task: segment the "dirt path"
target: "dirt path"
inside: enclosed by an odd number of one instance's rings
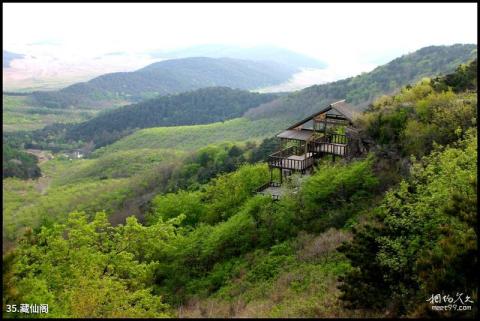
[[[36,156],[38,160],[38,165],[40,165],[54,158],[51,152],[43,150],[33,149],[26,149],[26,153],[27,152]],[[35,187],[37,191],[41,194],[45,194],[51,182],[51,178],[42,174],[42,176],[37,179]]]
[[[46,176],[42,176],[37,179],[37,182],[35,186],[36,190],[41,194],[45,194],[51,182],[51,178]]]
[[[37,157],[39,164],[40,165],[49,160],[53,158],[53,154],[52,156],[51,152],[42,150],[34,149],[26,149],[25,151],[28,153],[35,155]]]

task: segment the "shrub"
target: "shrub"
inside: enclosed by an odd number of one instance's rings
[[[359,208],[359,204],[363,200],[371,196],[378,184],[378,180],[372,171],[373,157],[370,157],[364,160],[354,162],[350,164],[339,164],[326,167],[321,167],[302,187],[300,195],[300,201],[303,207],[300,214],[307,228],[313,219],[319,219],[324,221],[319,228],[324,229],[331,226],[339,227]]]

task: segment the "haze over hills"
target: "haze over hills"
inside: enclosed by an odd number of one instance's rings
[[[478,109],[477,8],[474,4],[334,3],[252,3],[130,3],[111,5],[107,3],[8,3],[3,5],[4,47],[2,115],[3,124],[2,261],[4,319],[16,319],[36,315],[40,318],[320,318],[474,318],[478,313],[478,200]],[[455,299],[457,309],[445,309]]]
[[[363,108],[376,97],[396,91],[405,85],[414,83],[424,77],[432,77],[455,70],[458,65],[473,60],[476,56],[476,45],[454,45],[452,46],[434,46],[423,48],[415,52],[398,58],[370,72],[351,78],[327,84],[313,86],[297,92],[279,95],[262,95],[224,88],[207,88],[181,94],[153,99],[117,109],[76,125],[69,125],[61,136],[70,141],[93,141],[98,146],[108,144],[138,129],[162,126],[191,125],[211,123],[244,116],[252,122],[244,127],[243,136],[248,138],[256,123],[264,128],[263,135],[272,135],[289,123],[299,120],[332,102],[344,98],[359,109]],[[48,137],[50,129],[46,128],[45,134],[37,133],[37,137]],[[241,131],[240,127],[234,130]]]
[[[24,57],[25,55],[8,51],[4,50],[3,51],[3,68],[9,68],[12,61],[16,59],[20,59]]]
[[[89,57],[84,57],[77,54],[65,53],[57,48],[45,48],[42,46],[35,46],[32,48],[27,48],[22,56],[11,60],[9,66],[3,66],[3,90],[11,92],[30,92],[34,90],[57,90],[78,82],[90,80],[95,77],[108,73],[122,71],[131,71],[136,70],[154,62],[158,61],[158,59],[153,59],[148,55],[126,53],[119,55],[107,54],[99,56]]]
[[[112,100],[119,100],[136,101],[161,95],[174,94],[200,88],[215,86],[224,86],[241,89],[252,89],[264,86],[280,83],[290,78],[296,69],[273,62],[261,61],[252,61],[228,58],[217,58],[195,57],[190,58],[166,60],[152,64],[133,72],[126,72],[106,74],[86,82],[72,85],[58,91],[46,92],[33,92],[32,97],[36,103],[48,107],[64,108],[69,106],[84,107],[95,107]]]
[[[265,118],[281,118],[291,121],[299,120],[334,101],[345,99],[359,109],[365,108],[373,99],[384,94],[391,94],[403,86],[414,83],[425,77],[432,77],[453,72],[458,65],[472,60],[477,57],[477,46],[473,44],[456,44],[449,46],[431,46],[420,49],[410,54],[404,55],[376,68],[368,73],[326,84],[312,86],[247,111],[245,116],[253,120]]]
[[[249,47],[243,47],[219,44],[204,44],[180,49],[170,50],[156,50],[149,53],[153,58],[162,58],[166,59],[192,57],[198,56],[218,58],[225,57],[253,60],[263,60],[272,61],[295,68],[311,68],[322,69],[328,66],[326,63],[315,58],[286,49],[268,45]]]
[[[29,47],[25,54],[16,57],[14,64],[3,67],[4,91],[57,90],[76,83],[87,81],[107,73],[133,71],[158,61],[170,59],[197,57],[221,58],[226,57],[240,59],[263,61],[273,61],[294,68],[302,75],[303,69],[319,71],[324,70],[327,64],[312,57],[286,49],[274,46],[265,46],[245,47],[216,44],[208,44],[173,50],[135,51],[112,51],[87,57],[82,57],[75,54],[68,54],[58,50],[58,44],[39,43]],[[331,78],[327,75],[321,75],[320,81],[308,83],[320,83]]]

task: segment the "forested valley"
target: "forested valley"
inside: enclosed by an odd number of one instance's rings
[[[21,124],[15,126],[15,130],[4,131],[4,144],[22,149],[26,148],[48,150],[55,152],[67,150],[79,150],[86,155],[96,149],[134,135],[143,135],[141,129],[148,128],[221,123],[225,125],[225,140],[241,141],[270,137],[289,124],[295,122],[335,101],[345,98],[361,112],[374,100],[384,94],[391,94],[407,84],[415,83],[425,77],[432,77],[453,72],[458,65],[474,59],[477,53],[476,45],[459,44],[450,46],[430,46],[398,58],[369,72],[347,79],[325,84],[312,86],[296,92],[288,93],[262,94],[224,87],[211,87],[207,84],[198,89],[175,94],[155,96],[134,104],[117,103],[115,107],[101,110],[83,107],[80,102],[72,108],[31,107],[29,96],[4,96],[4,105],[7,111],[4,122]],[[163,62],[146,67],[146,69],[168,67],[171,72],[176,67],[186,68],[189,73],[199,73],[209,65],[202,66],[198,60],[185,61]],[[45,126],[38,128],[30,128],[45,118]],[[141,140],[140,145],[152,143],[150,138]],[[232,71],[228,68],[221,73],[223,78]],[[101,82],[108,86],[111,81],[108,76]],[[237,126],[240,117],[244,128]]]
[[[476,304],[471,311],[432,311],[427,300],[440,290],[452,294],[461,291],[477,303],[478,266],[477,255],[477,70],[476,45],[424,48],[364,75],[287,94],[258,94],[226,88],[209,88],[156,98],[94,114],[76,123],[54,123],[41,128],[4,133],[3,302],[38,302],[49,304],[49,317],[435,317],[476,316]],[[364,113],[355,122],[359,138],[368,143],[368,151],[362,156],[344,160],[322,159],[312,175],[292,175],[284,187],[284,196],[278,200],[252,192],[271,178],[265,159],[280,147],[274,133],[321,107],[343,97]],[[38,162],[26,149],[48,152],[48,161]],[[72,149],[84,156],[75,159]]]

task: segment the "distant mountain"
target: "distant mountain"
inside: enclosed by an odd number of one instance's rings
[[[4,50],[3,51],[3,68],[7,68],[10,67],[10,63],[14,60],[17,59],[21,59],[25,57],[25,55],[8,51]]]
[[[400,57],[367,73],[331,83],[312,86],[273,101],[264,104],[256,108],[248,110],[245,115],[250,119],[273,118],[282,118],[288,121],[297,121],[327,105],[335,101],[345,99],[360,110],[364,108],[377,97],[384,94],[391,94],[403,86],[414,83],[425,77],[430,77],[452,73],[458,65],[472,60],[477,57],[477,46],[473,44],[456,44],[449,46],[430,46]]]
[[[149,100],[136,104],[119,108],[105,113],[85,122],[75,125],[67,129],[66,139],[89,141],[94,140],[97,146],[109,143],[125,134],[137,129],[164,126],[170,126],[204,124],[226,120],[240,116],[249,109],[277,98],[278,94],[262,94],[224,87],[211,87],[183,93],[176,95],[171,95]]]
[[[153,51],[148,54],[155,58],[166,58],[170,59],[175,58],[193,57],[197,56],[218,58],[223,57],[261,61],[265,60],[272,61],[295,68],[316,68],[321,69],[325,68],[327,64],[312,57],[279,47],[265,45],[246,48],[235,46],[216,44],[208,44],[206,45],[199,45],[181,49],[169,50],[161,50]]]
[[[225,86],[240,89],[253,89],[283,82],[289,79],[296,70],[291,67],[268,61],[257,62],[253,61],[227,58],[193,57],[195,58],[174,59],[157,62],[133,72],[119,72],[102,75],[87,82],[78,83],[57,91],[45,92],[33,92],[32,97],[36,103],[48,107],[64,108],[72,106],[79,107],[99,107],[109,101],[116,100],[124,100],[135,102],[160,95],[175,94],[196,89],[215,86]]]

